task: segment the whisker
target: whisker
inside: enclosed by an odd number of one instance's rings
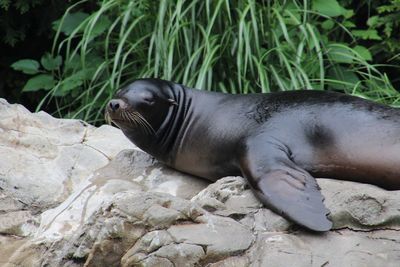
[[[107,109],[106,108],[105,115],[105,120],[108,125],[111,125],[112,120],[110,115]]]
[[[121,113],[121,118],[124,120],[128,120],[125,112],[121,112],[120,115]]]
[[[150,130],[147,124],[136,114],[133,115],[135,119],[138,123],[139,124],[140,124],[143,131],[147,134],[151,133],[150,132]]]
[[[150,132],[150,134],[155,134],[155,131],[148,121],[139,113],[137,113],[138,117],[147,127],[147,128]]]
[[[148,121],[138,112],[134,111],[124,110],[124,111],[120,113],[120,118],[123,120],[133,124],[139,127],[143,132],[144,133],[150,135],[155,135],[155,131],[154,129]],[[109,120],[112,122],[112,119],[109,113],[109,112],[106,111],[105,116],[106,121]]]
[[[132,117],[137,121],[137,123],[141,125],[145,133],[154,135],[155,133],[154,129],[153,128],[150,124],[140,113],[136,112],[129,112]]]
[[[139,128],[147,134],[148,133],[147,128],[134,112],[127,111],[126,117],[129,118],[126,120],[128,120],[134,124],[139,126]]]
[[[134,120],[129,112],[124,112],[125,117],[123,118],[126,120],[134,124],[136,124],[135,120]]]

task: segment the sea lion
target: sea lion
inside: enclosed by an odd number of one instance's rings
[[[329,210],[323,205],[323,197],[319,190],[315,177],[325,177],[350,180],[374,184],[387,189],[400,189],[400,110],[356,97],[333,92],[305,90],[258,94],[236,95],[204,91],[188,88],[182,85],[158,79],[140,79],[118,91],[115,98],[109,102],[106,111],[106,116],[114,122],[133,143],[162,162],[178,170],[214,181],[222,177],[234,175],[241,175],[246,178],[257,197],[268,207],[285,217],[307,228],[317,231],[326,231],[332,228],[332,223],[327,217]]]

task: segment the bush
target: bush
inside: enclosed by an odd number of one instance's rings
[[[79,4],[71,6],[60,20],[53,23],[56,33],[52,51],[42,57],[41,62],[24,59],[13,64],[13,68],[36,75],[28,81],[23,90],[28,91],[44,90],[48,92],[38,108],[50,101],[57,103],[59,113],[67,117],[78,118],[94,123],[102,122],[104,106],[118,88],[139,77],[157,77],[175,81],[196,88],[234,93],[267,92],[282,90],[313,89],[322,90],[339,90],[388,103],[396,103],[400,97],[387,78],[372,62],[372,56],[369,50],[357,42],[355,34],[352,9],[342,7],[336,0],[315,0],[306,6],[296,1],[214,0],[172,1],[162,0],[158,2],[138,1],[103,0],[96,11],[90,14],[82,12]]]
[[[31,0],[20,0],[16,1],[6,0],[0,0],[0,49],[1,53],[0,62],[0,97],[7,97],[8,101],[22,103],[27,106],[31,105],[35,107],[40,100],[41,94],[30,96],[25,94],[21,95],[21,89],[29,76],[11,69],[10,66],[17,58],[39,58],[43,53],[51,48],[53,32],[51,28],[51,22],[60,17],[64,12],[67,7],[67,1]]]

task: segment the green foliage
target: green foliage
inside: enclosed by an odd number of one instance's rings
[[[371,61],[372,60],[372,56],[369,50],[365,47],[358,45],[354,47],[354,51],[358,54],[358,56],[367,61]]]
[[[357,11],[356,15],[343,22],[344,24],[348,23],[348,27],[351,32],[354,39],[360,44],[368,48],[371,60],[378,66],[381,72],[386,72],[394,86],[399,88],[400,84],[400,71],[399,67],[400,63],[400,15],[400,0],[384,0],[370,1],[366,0],[358,1],[351,1],[347,0],[342,4],[348,8],[351,8]],[[398,104],[398,100],[396,96],[388,102]],[[369,56],[363,52],[357,51],[368,60]],[[347,43],[350,40],[346,39]],[[351,40],[349,42],[355,42]]]
[[[47,71],[51,71],[55,70],[61,66],[62,62],[62,57],[60,56],[52,57],[51,54],[47,53],[41,58],[41,64]]]
[[[345,11],[341,5],[335,0],[316,0],[312,1],[312,8],[313,10],[318,12],[322,15],[328,16],[331,17],[335,17],[339,16],[344,15]]]
[[[36,60],[26,59],[22,59],[12,64],[11,67],[16,70],[21,71],[24,73],[29,74],[35,74],[39,72],[39,64]]]
[[[41,72],[52,71],[57,69],[61,66],[62,62],[61,56],[53,57],[47,53],[42,56],[40,61],[43,68],[44,69],[40,69],[40,64],[35,60],[27,59],[23,59],[16,62],[10,66],[15,70],[22,71],[23,73],[30,74],[37,74]],[[56,82],[51,74],[39,74],[29,79],[21,91],[28,92],[32,92],[37,91],[42,89],[46,90],[50,90],[55,86]]]
[[[14,1],[8,0],[0,0],[0,31],[2,38],[1,38],[3,42],[11,46],[13,46],[22,41],[26,38],[26,35],[29,28],[29,25],[22,23],[18,23],[17,16],[20,16],[26,13],[33,8],[43,3],[46,0],[18,0]]]
[[[51,49],[52,37],[55,34],[51,27],[51,23],[62,15],[70,2],[77,0],[64,1],[42,0],[0,0],[0,98],[6,97],[9,102],[18,102],[33,110],[38,104],[43,96],[46,92],[31,94],[22,93],[22,89],[31,75],[20,71],[16,71],[9,66],[14,62],[20,59],[33,59],[38,61],[43,54]],[[48,111],[54,110],[53,105],[49,105]],[[28,73],[34,71],[35,69],[28,71]],[[90,9],[85,6],[85,10]]]
[[[355,29],[353,8],[344,7],[336,0],[317,0],[301,3],[297,1],[213,0],[139,1],[103,0],[97,10],[89,15],[79,10],[83,1],[70,7],[61,19],[53,23],[56,31],[52,53],[44,56],[36,70],[42,73],[29,80],[24,90],[50,90],[38,109],[47,101],[54,101],[59,108],[59,112],[69,117],[79,118],[92,122],[102,121],[104,106],[117,89],[137,78],[146,77],[157,77],[175,81],[193,87],[235,93],[266,92],[303,89],[340,90],[392,104],[399,99],[399,94],[393,88],[386,75],[370,62],[373,58],[369,50],[356,39],[376,39],[375,28],[363,30]],[[27,70],[17,64],[18,69]]]
[[[47,74],[40,74],[36,76],[35,76],[29,80],[26,84],[23,89],[24,92],[36,91],[40,89],[43,89],[48,90],[54,87],[55,83],[55,81],[51,75]]]
[[[53,23],[53,28],[56,32],[58,30],[62,32],[67,36],[72,34],[75,29],[76,28],[89,16],[88,14],[81,12],[78,12],[74,13],[68,13],[68,15],[64,16],[62,20],[58,20]]]
[[[385,52],[394,52],[398,53],[400,50],[400,39],[399,35],[400,19],[400,0],[391,0],[389,4],[383,4],[376,7],[377,15],[372,16],[367,20],[368,31],[374,31],[379,38],[380,39],[372,39],[375,40],[386,40],[378,45],[384,45]],[[375,50],[381,50],[379,48],[375,47]]]
[[[367,29],[369,30],[353,30],[352,33],[355,37],[358,37],[364,40],[380,40],[382,39],[378,34],[376,30],[372,29]]]

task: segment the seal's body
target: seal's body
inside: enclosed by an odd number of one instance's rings
[[[179,170],[215,181],[220,178],[231,175],[241,175],[246,178],[260,200],[269,207],[286,217],[312,230],[321,231],[329,230],[333,224],[325,217],[328,211],[323,204],[323,198],[314,177],[324,177],[350,180],[374,184],[387,189],[400,189],[400,111],[392,108],[359,98],[332,92],[312,91],[295,91],[264,94],[235,95],[201,91],[158,79],[144,79],[136,81],[118,93],[115,99],[110,101],[107,112],[112,121],[119,126],[127,137],[139,147],[164,163]]]

